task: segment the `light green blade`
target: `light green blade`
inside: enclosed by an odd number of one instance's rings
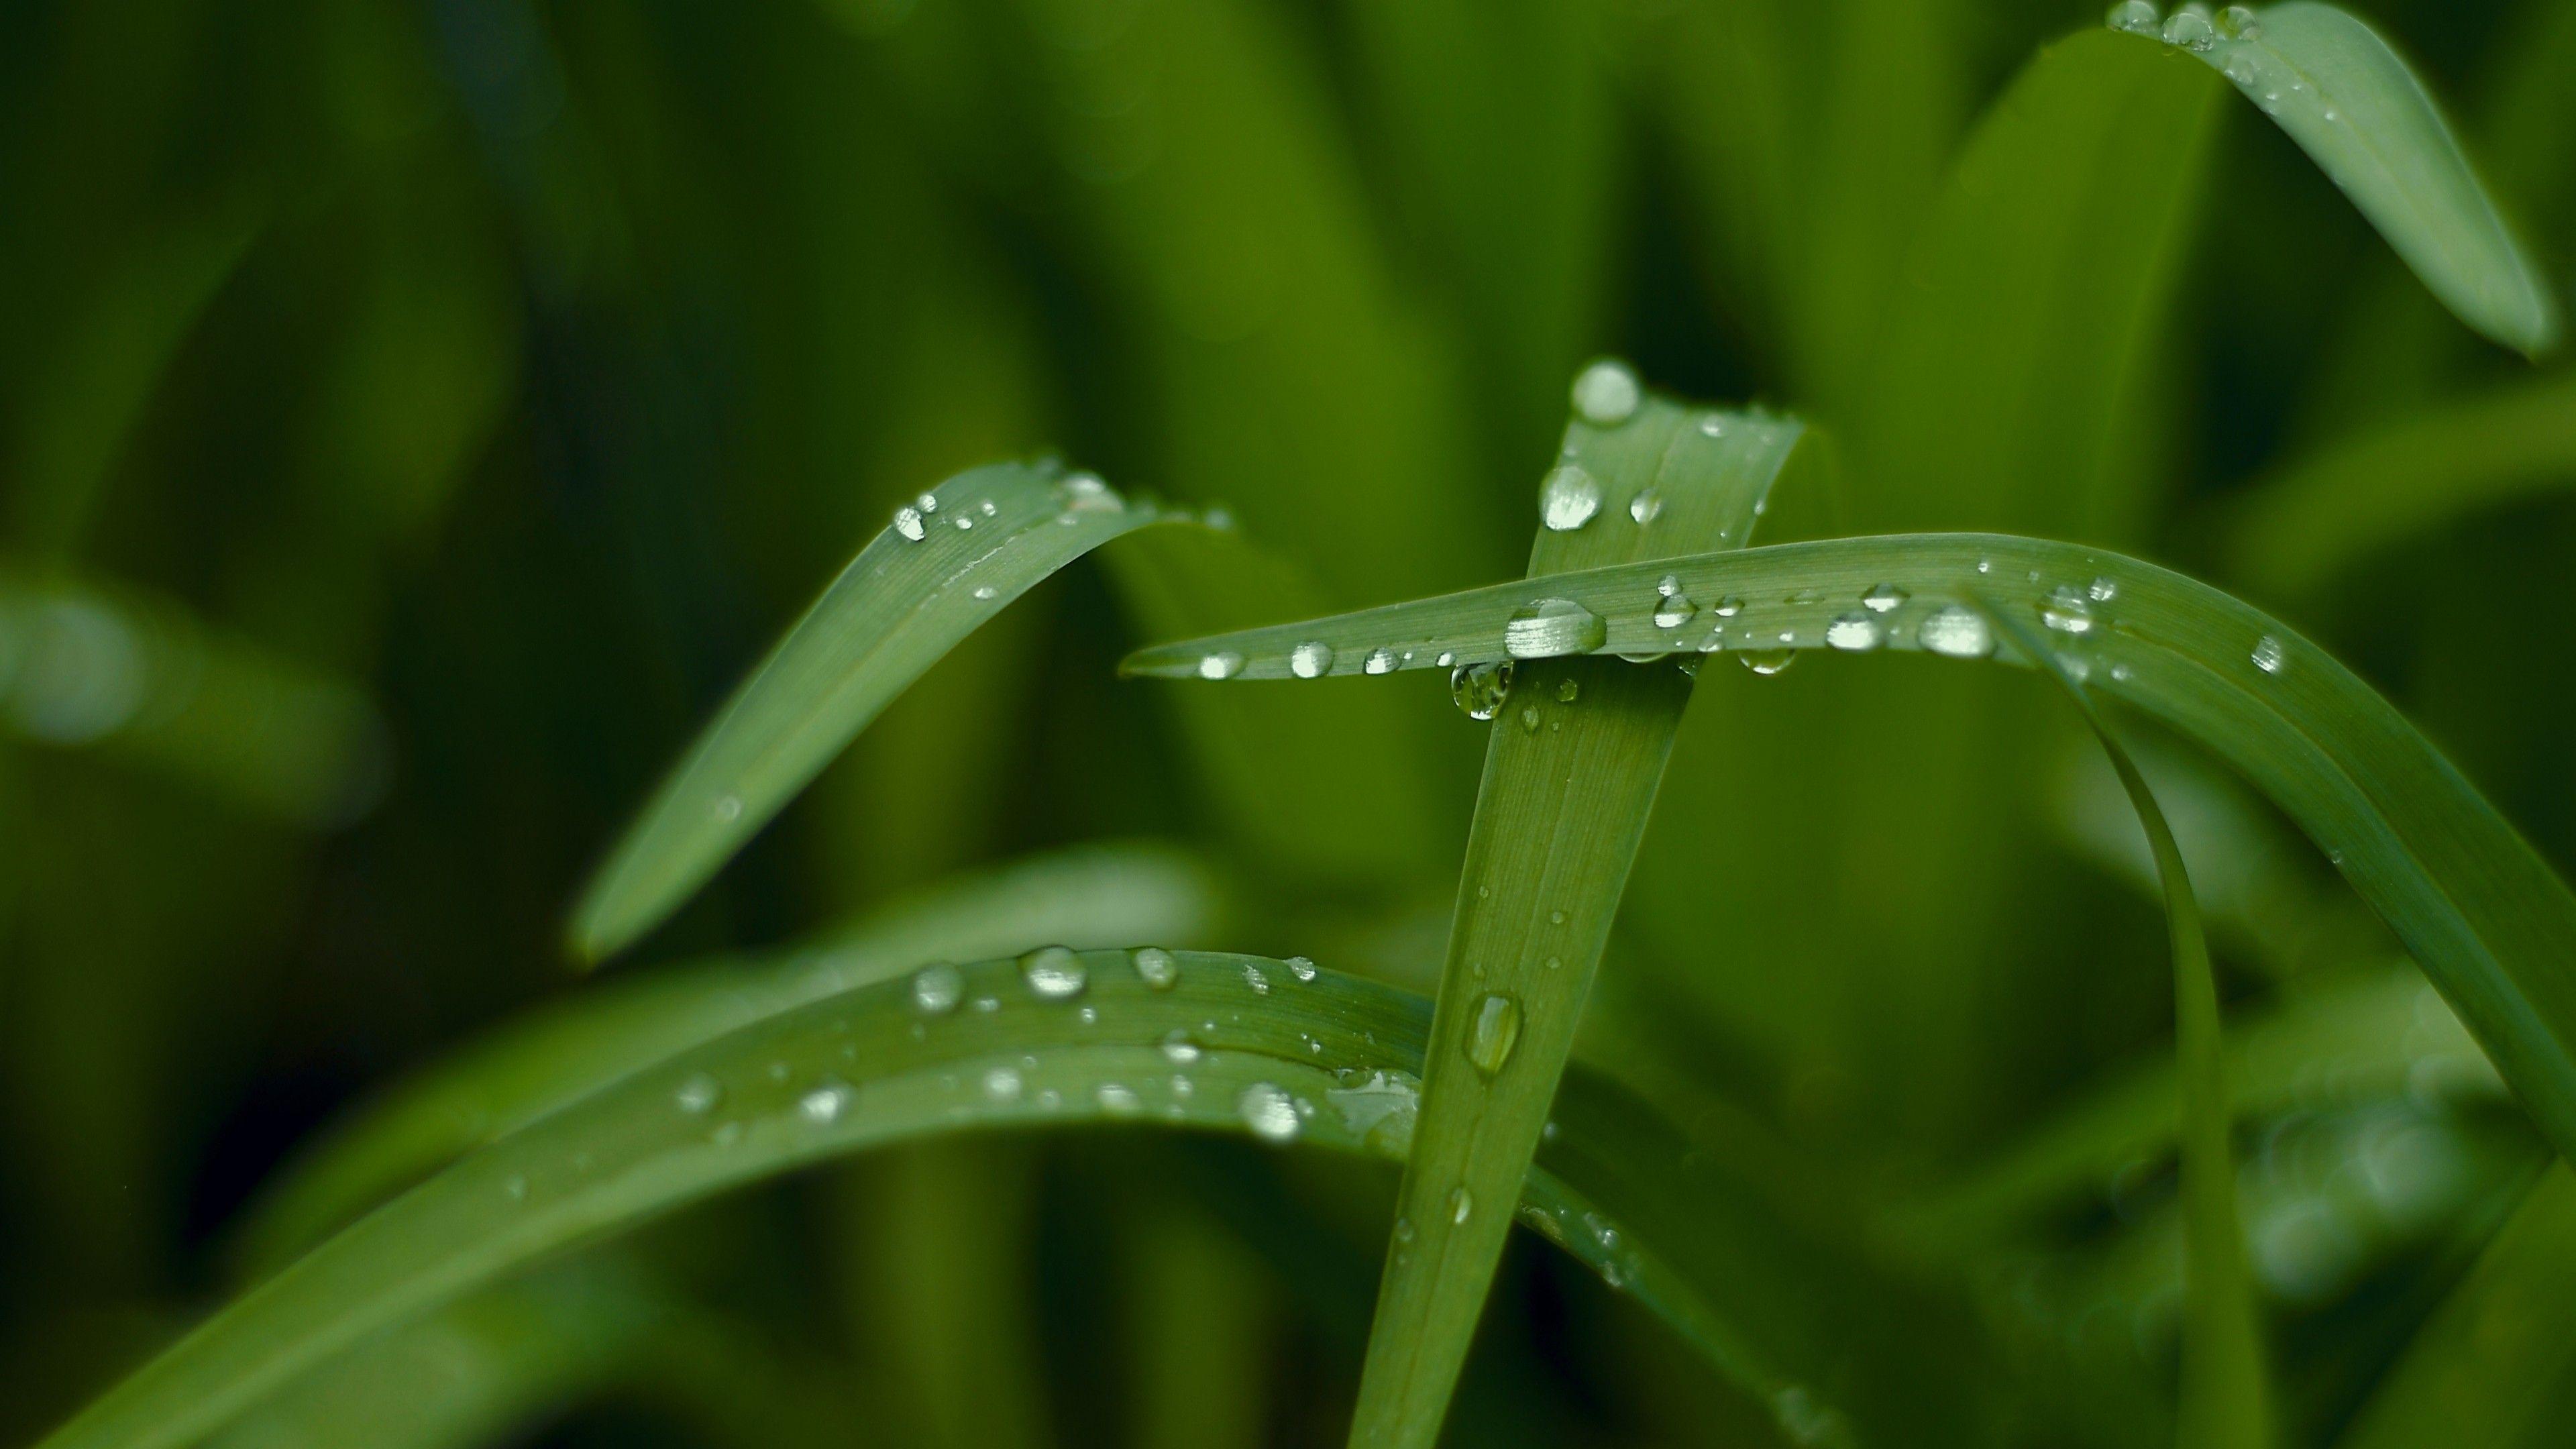
[[[1510,625],[1541,594],[1568,602],[1600,620],[1599,648],[1616,654],[1720,648],[1757,662],[1775,649],[1916,650],[1967,657],[2013,657],[1974,610],[1978,595],[2042,621],[2049,641],[2099,691],[2150,713],[2224,758],[2304,829],[2394,930],[2469,1026],[2543,1132],[2563,1155],[2576,1151],[2576,934],[2576,896],[2438,751],[2351,671],[2271,618],[2215,589],[2153,565],[2076,545],[1997,535],[1897,535],[1784,545],[1659,564],[1593,570],[1142,651],[1123,665],[1129,672],[1188,676],[1214,650],[1241,654],[1240,679],[1280,678],[1299,643],[1324,643],[1339,663],[1384,648],[1422,663],[1445,653],[1465,663],[1572,649],[1563,626],[1543,636]],[[1655,626],[1664,574],[1703,607],[1683,630]]]
[[[1425,1076],[1422,1124],[1404,1175],[1350,1441],[1359,1446],[1429,1445],[1436,1439],[1506,1238],[1507,1219],[1491,1206],[1509,1200],[1535,1151],[1691,689],[1691,673],[1674,666],[1644,669],[1607,659],[1561,658],[1522,665],[1498,705],[1457,897]],[[1803,429],[1797,422],[1738,412],[1706,412],[1640,396],[1627,368],[1604,361],[1575,381],[1577,416],[1540,491],[1541,524],[1531,551],[1531,574],[1742,543]],[[1389,655],[1360,665],[1385,672],[1397,662]]]
[[[2254,11],[2247,21],[2134,21],[2191,51],[2229,79],[2293,139],[2358,208],[2431,291],[2464,322],[2482,334],[2531,355],[2555,345],[2561,319],[2548,285],[2513,238],[2424,86],[2385,40],[2358,18],[2336,6],[2300,1]],[[2115,7],[2114,28],[2127,16],[2152,15],[2152,5]]]
[[[2267,1383],[2256,1307],[2237,1206],[2218,990],[2188,873],[2174,834],[2147,781],[2073,669],[2035,634],[2040,624],[1980,600],[1980,613],[2026,657],[2041,663],[2079,708],[2106,753],[2147,837],[2164,897],[2174,975],[2176,1074],[2184,1229],[2184,1303],[2177,1435],[2186,1448],[2260,1449],[2271,1442]]]
[[[1093,477],[1044,464],[989,464],[955,476],[925,496],[931,507],[909,505],[859,554],[725,705],[591,882],[574,915],[573,944],[584,957],[597,960],[626,946],[677,908],[889,703],[960,640],[1045,577],[1100,544],[1170,516],[1151,503],[1127,501]]]
[[[1132,952],[1039,952],[860,987],[760,1021],[633,1076],[476,1152],[343,1231],[220,1312],[42,1442],[46,1449],[145,1449],[193,1442],[335,1354],[555,1251],[611,1234],[722,1190],[888,1142],[964,1131],[1106,1123],[1234,1132],[1400,1161],[1412,1135],[1429,1004],[1405,993],[1293,961],[1149,949]],[[1720,1302],[1674,1271],[1663,1249],[1602,1214],[1584,1186],[1540,1168],[1519,1193],[1520,1209],[1550,1238],[1667,1321],[1754,1391],[1775,1398],[1798,1391],[1730,1328]],[[1629,1130],[1645,1109],[1625,1093],[1570,1084],[1557,1116],[1565,1143]],[[1624,1195],[1653,1191],[1621,1152],[1627,1171],[1601,1180]]]
[[[1173,848],[1148,845],[1113,845],[1070,850],[942,885],[890,906],[824,944],[768,962],[720,962],[611,983],[546,1011],[516,1019],[377,1103],[269,1189],[242,1241],[240,1257],[256,1268],[274,1268],[344,1223],[458,1156],[647,1067],[765,1017],[942,959],[974,959],[1054,941],[1087,948],[1150,940],[1196,945],[1209,939],[1220,911],[1216,883],[1205,869]]]

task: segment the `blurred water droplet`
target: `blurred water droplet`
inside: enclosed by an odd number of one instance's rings
[[[1223,680],[1232,678],[1243,668],[1244,660],[1241,654],[1231,651],[1220,651],[1204,656],[1198,663],[1198,674],[1204,680]]]
[[[1738,663],[1756,675],[1768,677],[1777,675],[1785,671],[1795,663],[1798,656],[1795,649],[1738,650],[1734,656]]]
[[[2105,22],[2114,30],[2153,36],[2159,33],[2159,16],[2156,6],[2148,0],[2122,0],[2110,7]]]
[[[1131,1116],[1141,1111],[1142,1103],[1137,1093],[1124,1085],[1115,1083],[1101,1083],[1095,1089],[1095,1100],[1102,1111],[1109,1116]]]
[[[2237,39],[2251,40],[2259,37],[2260,27],[2256,13],[2252,8],[2242,5],[2229,5],[2219,12],[2217,23],[2221,34]]]
[[[917,1010],[927,1015],[944,1015],[954,1010],[962,997],[964,982],[962,974],[955,966],[945,963],[934,963],[923,968],[913,976],[911,991],[913,1003]]]
[[[1663,502],[1658,492],[1650,487],[1639,492],[1630,502],[1628,512],[1633,521],[1641,526],[1652,522],[1662,512]]]
[[[1314,981],[1318,974],[1318,969],[1312,960],[1303,956],[1292,956],[1284,959],[1283,963],[1295,979],[1302,983]]]
[[[1371,675],[1383,675],[1394,671],[1397,666],[1397,656],[1393,649],[1382,646],[1372,650],[1366,657],[1363,666],[1364,673]]]
[[[1883,582],[1876,585],[1861,596],[1861,603],[1871,612],[1881,614],[1893,612],[1911,597],[1907,590],[1895,584]]]
[[[1926,650],[1952,658],[1983,658],[1992,654],[1995,646],[1991,627],[1982,613],[1961,605],[1952,604],[1944,606],[1925,618],[1918,630],[1918,640]]]
[[[1722,438],[1726,431],[1726,423],[1724,417],[1718,414],[1711,414],[1702,418],[1698,425],[1699,432],[1704,436],[1711,438]]]
[[[1247,986],[1257,995],[1267,995],[1271,987],[1267,978],[1254,963],[1246,962],[1242,969],[1242,975]]]
[[[815,1125],[829,1125],[838,1120],[855,1096],[852,1090],[846,1083],[835,1080],[827,1080],[799,1099],[799,1113],[806,1121]]]
[[[1168,991],[1177,984],[1179,973],[1177,960],[1171,952],[1162,948],[1149,946],[1136,949],[1131,954],[1130,959],[1138,975],[1151,990]]]
[[[1580,696],[1579,682],[1569,677],[1559,681],[1555,696],[1560,703],[1576,703]]]
[[[2050,629],[2074,635],[2090,633],[2094,626],[2090,603],[2084,591],[2070,584],[2059,586],[2051,591],[2041,611],[2042,622]]]
[[[1255,1082],[1245,1087],[1238,1095],[1236,1105],[1238,1115],[1256,1136],[1275,1143],[1293,1141],[1299,1134],[1301,1123],[1294,1101],[1284,1089],[1267,1082]]]
[[[1547,530],[1562,532],[1580,529],[1595,516],[1601,504],[1601,490],[1597,481],[1580,466],[1565,464],[1550,471],[1543,480],[1540,498],[1542,521]]]
[[[1840,650],[1857,652],[1876,648],[1882,641],[1882,631],[1878,620],[1868,612],[1853,611],[1839,615],[1829,623],[1824,636],[1828,646]]]
[[[1615,427],[1627,421],[1637,411],[1641,398],[1641,390],[1635,374],[1623,363],[1609,358],[1591,363],[1575,379],[1570,393],[1574,409],[1584,421],[1596,427]]]
[[[1020,1072],[1012,1067],[1005,1065],[991,1068],[983,1075],[982,1086],[985,1095],[995,1102],[1009,1102],[1020,1098],[1024,1084]]]
[[[1744,603],[1740,597],[1730,594],[1721,597],[1711,608],[1711,613],[1720,618],[1731,618],[1741,613]]]
[[[713,813],[719,821],[732,822],[740,817],[744,807],[741,798],[734,794],[725,794],[715,802]]]
[[[2285,647],[2280,639],[2266,634],[2260,638],[2251,653],[2252,662],[2267,674],[2279,674],[2285,662]]]
[[[1524,733],[1535,733],[1540,723],[1540,713],[1535,705],[1523,707],[1519,716]]]
[[[1072,512],[1119,511],[1124,509],[1125,501],[1096,474],[1085,471],[1067,475],[1061,486],[1067,508]]]
[[[528,1192],[528,1181],[524,1176],[515,1174],[505,1178],[502,1187],[504,1195],[514,1201],[524,1201]]]
[[[1451,1221],[1458,1226],[1469,1222],[1473,1209],[1473,1200],[1469,1190],[1462,1185],[1453,1189],[1448,1198]]]
[[[2118,586],[2116,581],[2106,576],[2094,578],[2087,587],[2087,596],[2090,601],[2099,603],[2112,601],[2117,596]]]
[[[1465,1052],[1471,1063],[1488,1078],[1498,1075],[1508,1063],[1517,1044],[1521,1026],[1521,1007],[1515,998],[1501,993],[1488,993],[1477,1002],[1469,1021]]]
[[[1544,658],[1593,652],[1606,641],[1607,623],[1580,604],[1561,598],[1541,599],[1516,611],[1505,624],[1504,650],[1516,659]]]
[[[675,1089],[674,1100],[679,1110],[690,1115],[703,1115],[722,1102],[724,1091],[721,1081],[703,1071],[689,1074]]]
[[[1032,992],[1043,999],[1064,1000],[1081,994],[1087,986],[1087,971],[1081,959],[1069,948],[1056,945],[1039,948],[1024,955],[1019,962],[1023,978]]]
[[[1509,696],[1514,666],[1508,661],[1459,666],[1453,671],[1450,684],[1453,701],[1460,710],[1476,721],[1491,721],[1499,711]]]
[[[1295,646],[1290,655],[1290,671],[1300,679],[1313,679],[1323,676],[1330,670],[1335,652],[1326,644],[1320,641],[1306,641]]]
[[[926,536],[926,529],[921,511],[909,506],[896,509],[893,519],[893,526],[902,537],[913,542],[921,542]]]
[[[1176,1028],[1162,1036],[1157,1048],[1165,1058],[1177,1065],[1190,1065],[1200,1060],[1203,1054],[1202,1049],[1185,1029]]]

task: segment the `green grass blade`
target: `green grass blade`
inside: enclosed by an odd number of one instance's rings
[[[43,1441],[45,1449],[152,1449],[194,1442],[332,1356],[562,1248],[598,1239],[725,1189],[889,1142],[964,1131],[1105,1123],[1231,1132],[1401,1161],[1412,1135],[1429,1004],[1412,995],[1299,963],[1227,954],[1102,951],[1032,963],[1008,958],[860,987],[760,1021],[635,1075],[479,1150],[353,1225],[234,1302]],[[1720,1301],[1672,1269],[1668,1255],[1600,1212],[1579,1181],[1562,1180],[1542,1165],[1518,1194],[1523,1211],[1572,1253],[1765,1393],[1792,1389],[1745,1344],[1724,1339]],[[1614,1090],[1596,1095],[1570,1079],[1558,1135],[1571,1143],[1642,1108]]]
[[[2036,635],[2039,624],[1981,601],[1980,608],[1993,628],[2060,682],[2102,745],[2148,839],[2163,892],[2174,972],[2176,1078],[2185,1246],[2184,1297],[2178,1439],[2183,1446],[2260,1449],[2271,1441],[2266,1380],[2257,1311],[2236,1204],[2231,1115],[2222,1052],[2221,1014],[2215,978],[2186,866],[2167,819],[2147,781],[2073,669]]]
[[[677,908],[892,700],[963,638],[1035,584],[1099,544],[1170,516],[1150,503],[1126,501],[1088,474],[1061,475],[1053,465],[994,464],[961,473],[934,489],[932,509],[909,507],[859,554],[725,705],[594,878],[576,910],[572,933],[576,950],[593,961],[623,948]]]
[[[2523,1449],[2564,1442],[2564,1410],[2576,1372],[2576,1177],[2562,1161],[2546,1169],[2464,1279],[2425,1324],[2337,1442],[2341,1449],[2403,1449],[2443,1442]]]
[[[275,1267],[363,1211],[454,1159],[618,1080],[758,1020],[941,959],[974,959],[1054,941],[1084,948],[1145,939],[1195,945],[1209,939],[1220,911],[1216,884],[1205,869],[1175,850],[1147,844],[1069,850],[942,885],[890,906],[826,943],[767,962],[720,962],[616,982],[547,1011],[518,1018],[378,1103],[270,1188],[242,1240],[240,1256],[253,1267]]]
[[[2554,346],[2561,320],[2546,280],[2515,241],[2424,86],[2386,41],[2361,20],[2336,6],[2300,1],[2263,8],[2238,34],[2207,25],[2162,28],[2237,86],[2317,163],[2437,297],[2471,328],[2528,355]]]
[[[1493,724],[1437,1002],[1421,1120],[1402,1185],[1351,1436],[1353,1445],[1428,1445],[1436,1439],[1505,1240],[1508,1220],[1489,1205],[1508,1201],[1535,1151],[1692,686],[1692,674],[1676,667],[1638,668],[1610,659],[1566,658],[1522,664]],[[1617,364],[1597,364],[1576,381],[1579,413],[1541,490],[1542,523],[1531,551],[1531,575],[1743,542],[1802,429],[1794,420],[1686,409],[1657,398],[1637,403],[1633,376]],[[1596,384],[1623,394],[1614,416],[1581,406]]]
[[[2576,896],[2442,754],[2350,670],[2273,619],[2211,587],[2147,563],[2076,545],[1997,535],[1899,535],[1783,545],[1666,563],[1599,569],[1142,651],[1125,663],[1129,672],[1186,676],[1213,650],[1241,654],[1240,679],[1282,678],[1297,644],[1318,641],[1334,650],[1335,670],[1382,647],[1419,665],[1445,653],[1464,663],[1512,657],[1508,622],[1539,593],[1566,600],[1602,620],[1600,648],[1617,654],[1704,647],[1733,651],[1893,649],[2014,658],[1986,629],[1964,622],[1980,594],[2049,623],[2050,645],[2077,660],[2091,687],[2143,710],[2219,755],[2303,828],[2393,929],[2466,1022],[2544,1134],[2562,1154],[2576,1153],[2576,975]],[[1681,631],[1656,627],[1657,581],[1667,572],[1693,600],[1735,602],[1728,614],[1707,607]],[[1887,613],[1868,608],[1863,597],[1883,587],[1904,592]]]
[[[2411,540],[2425,537],[2480,510],[2504,507],[2531,494],[2576,486],[2576,376],[2556,374],[2484,395],[2442,405],[2334,443],[2247,494],[2239,504],[2227,546],[2229,575],[2287,596],[2311,596],[2351,568]]]

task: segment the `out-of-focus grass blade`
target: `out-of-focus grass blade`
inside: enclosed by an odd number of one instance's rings
[[[757,1022],[619,1083],[478,1151],[355,1224],[227,1307],[43,1441],[45,1449],[145,1449],[193,1442],[368,1335],[426,1313],[557,1249],[599,1238],[725,1189],[891,1141],[964,1131],[1106,1122],[1225,1131],[1401,1160],[1412,1136],[1429,1005],[1414,996],[1306,965],[1256,957],[1147,949],[1134,952],[1039,952],[860,987]],[[1727,1340],[1723,1297],[1675,1273],[1666,1254],[1599,1212],[1579,1182],[1560,1179],[1541,1164],[1518,1199],[1559,1243],[1766,1394],[1790,1389],[1750,1347]],[[1640,1108],[1614,1091],[1596,1103],[1570,1079],[1559,1136],[1579,1142],[1603,1113],[1632,1115]]]
[[[2484,509],[2499,507],[2536,491],[2576,486],[2576,376],[2554,374],[2517,386],[2426,410],[2329,446],[2245,495],[2227,545],[2228,575],[2288,596],[2311,595],[2349,568],[2369,557]]]
[[[2176,1090],[2184,1227],[2184,1298],[2178,1438],[2181,1445],[2260,1449],[2272,1439],[2263,1351],[2241,1225],[2238,1220],[2230,1111],[2222,1055],[2221,1013],[2214,974],[2184,861],[2169,824],[2148,783],[2072,667],[2035,634],[2041,623],[1980,600],[1980,611],[1992,627],[2060,682],[2098,738],[2147,835],[2164,896],[2174,974]]]
[[[2339,1449],[2406,1449],[2442,1442],[2525,1449],[2563,1442],[2571,1377],[2576,1377],[2576,1178],[2564,1161],[2549,1165],[2472,1268],[2414,1339],[2338,1441]]]
[[[1496,711],[1450,935],[1426,1071],[1422,1122],[1403,1180],[1351,1436],[1354,1446],[1428,1445],[1436,1439],[1500,1256],[1509,1221],[1491,1206],[1508,1201],[1535,1151],[1691,689],[1692,674],[1679,667],[1638,668],[1610,659],[1564,658],[1520,664]],[[1640,403],[1633,374],[1607,361],[1582,373],[1559,461],[1543,482],[1530,574],[1742,544],[1803,428],[1792,420],[1688,409],[1655,397]],[[1360,664],[1384,673],[1399,662],[1390,653]]]
[[[2435,295],[2472,329],[2530,355],[2554,346],[2561,321],[2547,282],[2516,243],[2425,88],[2387,42],[2361,20],[2336,6],[2298,0],[2256,11],[2240,28],[2181,13],[2156,27],[2150,5],[2121,6],[2112,13],[2116,27],[2124,16],[2143,16],[2147,32],[2178,43],[2227,77],[2294,140],[2359,209]]]
[[[727,961],[618,982],[512,1023],[443,1062],[355,1120],[269,1191],[241,1245],[246,1263],[273,1268],[351,1218],[451,1160],[632,1074],[760,1019],[942,959],[971,959],[1054,941],[1089,948],[1149,939],[1194,945],[1209,938],[1220,910],[1216,884],[1205,869],[1178,851],[1148,844],[1075,849],[942,885],[884,909],[834,940],[765,965]]]
[[[1957,534],[1874,537],[1782,545],[1656,564],[1597,569],[1147,650],[1126,661],[1129,672],[1189,677],[1211,652],[1240,654],[1239,679],[1281,678],[1301,643],[1328,646],[1336,672],[1382,648],[1415,667],[1446,653],[1462,664],[1593,647],[1618,654],[1720,648],[1761,663],[1776,650],[1904,648],[1957,657],[2017,657],[1976,611],[1979,595],[2042,620],[2047,641],[2096,689],[2156,717],[2221,756],[2303,828],[2393,929],[2467,1023],[2545,1135],[2562,1154],[2576,1153],[2576,974],[2576,896],[2442,754],[2350,670],[2273,619],[2211,587],[2141,561],[2075,545],[1999,535]],[[1703,608],[1680,628],[1657,627],[1664,575]],[[1513,624],[1542,598],[1560,601],[1545,637]],[[1595,621],[1578,629],[1568,607]]]
[[[39,582],[0,572],[0,729],[21,740],[57,748],[94,749],[179,778],[260,811],[317,828],[344,824],[373,804],[382,781],[387,747],[383,725],[369,701],[349,684],[198,624],[174,605],[61,581]]]
[[[1039,464],[992,464],[959,474],[905,509],[851,563],[726,704],[595,877],[576,910],[572,941],[582,955],[595,961],[627,945],[674,910],[888,704],[962,638],[1054,571],[1104,542],[1168,516],[1152,503],[1127,501],[1093,476]]]

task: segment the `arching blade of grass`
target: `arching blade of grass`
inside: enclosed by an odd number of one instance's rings
[[[1084,947],[1147,939],[1194,945],[1209,938],[1220,911],[1216,884],[1204,869],[1175,850],[1146,844],[1075,849],[951,883],[896,904],[831,941],[766,962],[718,962],[609,984],[545,1012],[520,1018],[438,1065],[356,1119],[269,1190],[241,1244],[241,1257],[255,1268],[273,1268],[345,1222],[455,1158],[647,1067],[755,1021],[943,959],[973,959],[1053,941]]]
[[[2221,1014],[2214,974],[2185,863],[2163,811],[2146,780],[2072,667],[2035,634],[2040,624],[1980,598],[1979,610],[1991,626],[2060,682],[2100,742],[2146,833],[2163,893],[2174,973],[2176,1088],[2184,1230],[2184,1292],[2178,1442],[2188,1448],[2260,1449],[2271,1441],[2263,1351],[2236,1197],[2232,1128],[2223,1061]]]
[[[2336,6],[2298,1],[2260,9],[2243,28],[2177,20],[2151,32],[2175,39],[2229,79],[2293,139],[2358,208],[2433,293],[2471,328],[2530,355],[2554,346],[2561,320],[2546,281],[2515,242],[2425,88],[2394,50],[2364,22]]]
[[[1241,654],[1240,678],[1280,678],[1300,642],[1330,646],[1337,669],[1382,647],[1419,663],[1447,653],[1466,663],[1590,643],[1615,654],[1718,647],[1760,661],[1775,650],[1896,648],[1960,656],[2017,658],[1974,610],[1978,595],[2042,620],[2051,647],[2072,660],[2092,688],[2143,710],[2220,755],[2302,827],[2397,934],[2469,1026],[2542,1131],[2562,1155],[2576,1154],[2576,917],[2576,896],[2439,752],[2363,681],[2275,620],[2211,587],[2144,562],[2068,544],[1997,535],[1898,535],[1783,545],[1671,562],[1593,570],[1142,651],[1124,665],[1130,672],[1187,676],[1214,650]],[[1599,631],[1511,629],[1544,596],[1599,620]],[[1682,629],[1657,627],[1663,575],[1703,607]]]
[[[1497,706],[1459,889],[1433,1026],[1421,1126],[1402,1183],[1351,1435],[1353,1445],[1428,1445],[1436,1439],[1507,1235],[1508,1219],[1490,1206],[1509,1200],[1535,1151],[1691,689],[1692,673],[1671,665],[1641,669],[1611,659],[1567,658],[1523,663]],[[1542,487],[1531,574],[1742,543],[1802,429],[1796,422],[1740,413],[1699,413],[1656,398],[1638,402],[1634,377],[1617,364],[1599,363],[1576,381],[1578,414]],[[1398,663],[1391,653],[1360,664],[1383,673]],[[1593,407],[1593,389],[1608,389],[1615,407]]]
[[[2332,445],[2245,496],[2227,544],[2229,575],[2287,595],[2310,595],[2365,559],[2488,508],[2498,508],[2541,490],[2576,488],[2576,376],[2555,374],[2518,386],[2430,409]]]
[[[552,1252],[600,1238],[721,1190],[891,1141],[964,1131],[1105,1122],[1234,1132],[1400,1161],[1412,1136],[1429,1003],[1390,988],[1265,957],[1151,951],[1031,954],[864,986],[764,1019],[640,1073],[481,1149],[358,1222],[227,1307],[43,1441],[47,1449],[143,1449],[195,1442],[327,1358]],[[1678,1275],[1660,1248],[1600,1214],[1584,1187],[1540,1166],[1523,1187],[1519,1203],[1574,1255],[1628,1291],[1757,1392],[1774,1397],[1795,1389],[1728,1328],[1722,1297]],[[1631,1097],[1570,1082],[1558,1115],[1561,1138],[1576,1142],[1642,1110]]]
[[[627,945],[674,910],[888,704],[962,638],[1046,576],[1106,541],[1169,516],[1150,502],[1128,502],[1088,473],[1063,474],[1051,463],[986,465],[958,475],[924,496],[931,507],[908,506],[860,553],[726,704],[591,882],[574,914],[573,943],[586,958],[599,959]]]
[[[2337,1442],[2339,1449],[2407,1449],[2431,1443],[2477,1444],[2502,1449],[2536,1449],[2565,1440],[2565,1408],[2576,1385],[2576,1177],[2562,1161],[2548,1166],[2472,1268],[2416,1336]]]

